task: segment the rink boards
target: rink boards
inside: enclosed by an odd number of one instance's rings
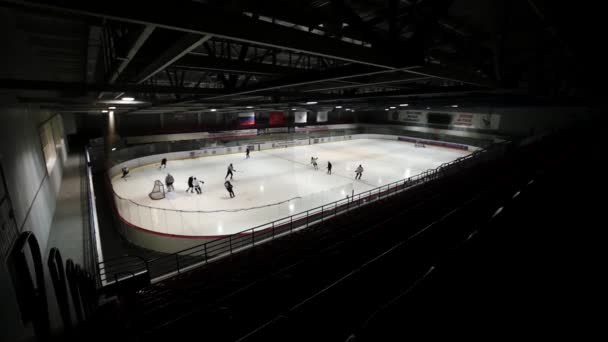
[[[142,157],[116,165],[109,170],[116,213],[122,223],[122,233],[128,240],[143,247],[166,252],[175,252],[220,237],[232,234],[329,203],[415,174],[465,155],[476,148],[471,146],[426,140],[427,149],[413,148],[409,137],[400,136],[360,134],[335,137],[303,139],[260,143],[249,145],[245,142],[241,146],[208,148],[195,151],[177,152]],[[147,198],[155,177],[164,180],[162,170],[156,172],[159,161],[164,158],[169,160],[169,170],[176,179],[177,190],[162,201],[152,201]],[[204,169],[209,175],[204,186],[203,196],[184,194],[182,178]],[[224,177],[226,164],[234,160],[237,171],[245,169],[245,174],[236,173],[235,185],[237,196],[234,201],[226,201],[223,183],[217,173]],[[313,173],[308,159],[315,154],[322,156],[319,167],[325,168],[324,159],[330,158],[337,166],[334,177],[323,175],[324,169]],[[359,162],[366,166],[363,182],[355,182],[350,175]],[[128,181],[120,180],[121,168],[127,165],[131,170],[131,177]],[[252,159],[244,160],[244,151],[248,147],[253,148]],[[451,149],[433,147],[440,144]]]

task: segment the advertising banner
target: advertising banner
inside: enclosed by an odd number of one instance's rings
[[[420,111],[415,111],[407,110],[405,111],[395,111],[389,112],[389,120],[393,121],[397,121],[410,123],[417,124],[426,124],[426,112]]]
[[[422,125],[436,122],[429,122],[429,115],[433,120],[438,116],[442,115],[451,117],[451,122],[444,123],[450,127],[491,130],[499,130],[500,114],[469,113],[463,112],[456,113],[452,112],[439,113],[441,112],[418,111],[406,110],[404,111],[390,111],[388,114],[389,121],[395,121]]]
[[[453,122],[453,126],[460,127],[469,128],[473,127],[474,122],[473,121],[474,116],[473,114],[465,113],[457,113]]]
[[[454,113],[455,119],[453,123],[453,127],[466,128],[480,129],[491,130],[497,130],[499,127],[500,115],[496,114],[482,114],[460,113]]]

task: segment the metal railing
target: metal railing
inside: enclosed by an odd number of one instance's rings
[[[85,148],[84,155],[85,170],[84,183],[83,185],[85,190],[83,190],[86,194],[86,207],[88,215],[87,222],[85,222],[85,239],[84,243],[86,248],[84,267],[89,274],[93,275],[96,286],[99,288],[103,286],[102,282],[99,276],[100,272],[99,268],[99,264],[103,259],[103,254],[101,249],[101,245],[95,198],[89,152],[87,148]]]
[[[105,285],[115,284],[122,280],[132,278],[139,275],[145,274],[149,274],[149,268],[148,261],[138,256],[127,255],[108,259],[98,264],[99,273],[98,273],[100,281]]]
[[[475,164],[487,161],[503,155],[509,143],[503,142],[492,145],[485,149],[478,150],[473,153],[443,164],[436,168],[428,170],[420,174],[359,193],[347,198],[338,200],[315,208],[279,219],[224,237],[220,238],[155,259],[145,262],[145,269],[150,272],[150,277],[156,282],[190,270],[246,249],[278,238],[341,214],[391,196],[413,187],[419,186],[433,180],[464,170]],[[121,275],[137,273],[130,267],[127,271],[121,269]],[[122,262],[128,269],[129,259],[136,258],[128,255]],[[104,264],[100,263],[100,271],[109,269]],[[117,281],[124,277],[115,275],[111,277]],[[108,279],[108,272],[104,271],[104,279]],[[140,272],[142,266],[139,261]]]

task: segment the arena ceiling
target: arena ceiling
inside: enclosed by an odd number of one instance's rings
[[[0,10],[11,17],[17,31],[27,46],[14,47],[28,52],[28,64],[1,75],[0,88],[18,90],[22,101],[37,102],[62,112],[98,112],[112,106],[125,113],[179,113],[252,109],[276,109],[345,106],[360,110],[379,109],[391,104],[470,101],[503,98],[584,99],[587,68],[577,52],[588,40],[585,26],[570,27],[566,19],[576,10],[554,1],[524,0],[247,0],[152,1],[130,6],[116,0],[0,1]],[[131,96],[135,101],[122,101]]]

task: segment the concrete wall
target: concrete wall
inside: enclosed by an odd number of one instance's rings
[[[44,257],[47,249],[47,243],[51,224],[56,204],[56,196],[61,184],[64,151],[56,146],[57,162],[51,171],[47,172],[38,130],[40,125],[56,114],[42,109],[36,105],[30,105],[18,102],[15,92],[0,90],[0,161],[4,170],[8,188],[11,198],[17,225],[21,231],[34,231]],[[3,48],[0,58],[0,78],[11,79],[44,79],[61,81],[66,79],[65,73],[57,72],[46,65],[29,43],[27,31],[21,24],[23,18],[10,8],[0,8],[0,38]],[[21,315],[15,295],[13,283],[5,262],[0,262],[0,332],[2,341],[15,341],[32,340],[33,330],[31,324],[24,324],[21,320]],[[51,284],[47,282],[47,294],[49,302],[54,301]],[[56,311],[51,308],[52,326],[60,320]],[[35,97],[43,97],[45,92],[34,92],[26,94]]]
[[[78,129],[76,120],[76,116],[77,114],[72,113],[68,113],[66,114],[62,114],[64,127],[64,133],[66,136],[78,133]]]
[[[56,146],[57,156],[57,162],[49,174],[48,174],[39,135],[39,126],[52,117],[54,113],[43,110],[35,106],[16,103],[7,103],[6,98],[0,97],[0,134],[3,142],[0,146],[1,161],[4,169],[18,225],[25,231],[33,231],[40,243],[44,252],[55,205],[55,199],[61,183],[63,165],[66,152],[62,147]]]
[[[0,135],[2,139],[0,146],[0,161],[3,167],[17,222],[20,231],[33,231],[40,245],[42,255],[46,257],[47,244],[52,220],[56,204],[56,196],[59,190],[61,183],[66,144],[56,144],[57,160],[53,169],[49,173],[47,170],[39,134],[39,126],[46,121],[54,116],[54,113],[41,109],[37,106],[19,103],[13,94],[5,93],[0,93]],[[8,336],[7,341],[18,341],[24,339],[32,334],[31,326],[22,325],[12,283],[7,271],[5,263],[0,263],[0,290],[2,301],[0,308],[0,319],[3,338]],[[48,282],[47,293],[52,292],[52,285]],[[54,297],[50,295],[49,300]]]

